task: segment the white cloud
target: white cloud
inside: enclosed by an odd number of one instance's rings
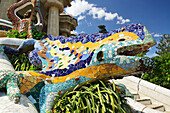
[[[105,21],[111,21],[115,19],[117,19],[117,24],[123,24],[127,22],[130,22],[130,19],[125,19],[121,16],[118,15],[118,13],[107,12],[106,9],[107,8],[96,7],[96,4],[92,4],[87,2],[88,1],[82,0],[76,0],[71,2],[71,7],[68,7],[65,9],[66,13],[71,14],[73,16],[78,16],[78,21],[81,20],[83,20],[85,17],[85,15],[89,15],[93,17],[93,19],[100,19],[104,18]]]
[[[85,31],[81,31],[80,33],[85,33]]]
[[[77,20],[79,21],[84,19],[86,16],[84,16],[80,15]]]
[[[118,20],[116,24],[121,24],[120,20],[119,22]]]
[[[71,7],[67,7],[65,10],[67,13],[72,15],[73,16],[78,16],[82,14],[91,9],[94,5],[95,4],[89,4],[87,1],[83,0],[76,0],[71,2]]]
[[[100,19],[104,17],[105,15],[105,9],[101,8],[93,7],[90,9],[88,14],[93,16],[94,19],[98,19],[96,18]]]
[[[71,30],[71,34],[78,34],[78,32],[73,30],[72,32]]]
[[[113,15],[110,11],[109,13],[105,13],[105,20],[112,20],[117,16],[119,15],[117,13],[113,13]]]
[[[162,37],[164,35],[157,33],[153,35],[155,36],[153,37]]]
[[[121,16],[117,16],[118,21],[117,22],[116,24],[125,24],[126,22],[130,22],[130,19],[123,19],[123,17]]]
[[[91,11],[90,9],[88,15],[92,15],[94,19],[99,19],[103,18],[107,21],[109,21],[115,19],[117,16],[118,18],[118,13],[114,13],[108,12],[110,13],[106,12],[106,8],[102,8],[92,7]],[[121,15],[121,17],[122,17],[122,16]]]
[[[130,22],[130,20],[128,19],[123,19],[119,21],[118,20],[116,24],[125,24],[126,22]]]

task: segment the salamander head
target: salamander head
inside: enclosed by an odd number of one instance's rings
[[[108,40],[106,44],[106,42],[103,42],[103,46],[102,46],[94,52],[94,54],[92,60],[90,64],[93,65],[106,65],[106,64],[110,65],[108,68],[112,65],[114,65],[122,72],[114,71],[113,67],[111,73],[115,73],[114,72],[119,76],[123,76],[129,74],[134,74],[140,72],[145,72],[149,71],[153,68],[154,62],[153,60],[149,58],[139,57],[135,56],[138,54],[149,49],[151,47],[155,45],[156,43],[154,39],[150,33],[148,31],[145,26],[143,26],[139,24],[135,24],[132,28],[132,26],[125,26],[123,32],[121,32],[114,34],[107,38]],[[107,43],[109,42],[110,40],[110,43]],[[129,31],[134,31],[132,32]]]

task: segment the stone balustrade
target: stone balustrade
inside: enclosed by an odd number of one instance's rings
[[[12,23],[9,21],[2,19],[0,19],[0,39],[1,37],[5,37],[8,36],[4,34],[7,33],[8,30],[13,28]]]

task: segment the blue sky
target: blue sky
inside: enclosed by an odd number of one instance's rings
[[[71,3],[72,6],[65,9],[65,12],[72,15],[74,17],[78,19],[78,26],[75,31],[77,33],[86,32],[84,33],[91,34],[95,32],[98,32],[98,25],[105,25],[107,30],[109,31],[130,24],[135,23],[139,23],[146,26],[148,30],[152,33],[158,43],[160,38],[163,34],[170,34],[170,0],[73,0]],[[150,51],[147,55],[147,56],[152,57],[156,55],[155,53],[156,47],[157,46],[155,46],[150,49]]]

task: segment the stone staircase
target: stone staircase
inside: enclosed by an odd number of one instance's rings
[[[139,84],[141,81],[139,78],[133,77],[125,77],[122,79],[113,80],[116,84],[121,83],[125,85],[128,89],[134,96],[134,99],[132,103],[129,103],[130,106],[135,109],[136,112],[135,113],[145,112],[146,113],[170,113],[170,105],[169,107],[170,102],[170,98],[166,98],[167,99],[165,100],[163,100],[164,98],[161,99],[162,95],[166,96],[166,95],[159,93],[161,94],[156,95],[158,97],[155,97],[155,94],[157,93],[156,90],[155,83],[154,86],[152,94],[151,91],[152,87],[152,82],[151,85],[148,81],[145,85],[143,83],[138,85],[138,81],[140,80]],[[170,96],[169,94],[170,90],[167,89],[164,93]],[[146,86],[144,85],[150,86],[150,89],[143,86]],[[134,105],[135,103],[139,103],[138,105]],[[143,107],[138,107],[141,105]],[[143,109],[149,109],[147,110],[143,111],[145,110]],[[147,92],[146,90],[148,90],[148,94]],[[134,108],[136,106],[138,108]],[[144,89],[145,91],[145,92],[143,91]],[[131,98],[127,99],[128,100]],[[160,87],[159,85],[158,87]],[[131,99],[130,101],[132,101]],[[155,93],[154,91],[155,90]]]
[[[131,92],[134,96],[134,100],[135,100],[140,103],[144,105],[149,108],[163,112],[165,112],[165,108],[163,104],[156,104],[152,103],[152,100],[148,97],[140,97],[140,95],[139,94],[135,92]],[[167,113],[168,113],[168,112],[167,111]]]

